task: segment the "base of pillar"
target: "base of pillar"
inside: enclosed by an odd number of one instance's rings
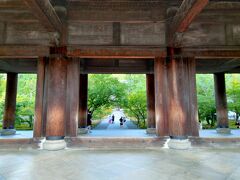
[[[89,129],[87,128],[78,128],[78,134],[88,134],[89,133]]]
[[[64,149],[66,148],[66,144],[65,140],[45,140],[47,141],[43,142],[43,149],[51,151],[55,151]]]
[[[231,134],[231,130],[228,128],[217,128],[216,130],[218,134]]]
[[[191,142],[187,139],[170,139],[168,143],[168,147],[171,149],[184,150],[190,149],[191,147]]]
[[[0,131],[0,135],[3,136],[15,135],[16,134],[16,130],[14,129],[4,129]]]
[[[147,134],[156,134],[156,128],[147,128],[146,131]]]

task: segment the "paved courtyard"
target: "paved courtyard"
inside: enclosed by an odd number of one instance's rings
[[[240,165],[240,149],[227,149],[223,150],[209,149],[194,149],[183,151],[165,149],[153,150],[137,150],[115,151],[85,151],[68,149],[66,150],[52,152],[41,150],[7,151],[0,151],[0,179],[3,180],[33,180],[60,180],[64,179],[93,180],[135,180],[160,180],[168,179],[181,180],[193,179],[224,180],[235,180],[239,179]]]

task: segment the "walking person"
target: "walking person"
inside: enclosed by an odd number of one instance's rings
[[[87,127],[89,132],[91,133],[92,120],[90,119],[92,119],[92,115],[91,111],[88,110],[87,117]]]
[[[112,118],[112,125],[114,122],[115,117],[113,113]]]
[[[124,126],[123,125],[123,121],[124,121],[122,117],[119,119],[120,123],[120,127]]]

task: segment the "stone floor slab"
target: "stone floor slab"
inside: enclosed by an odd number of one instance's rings
[[[151,180],[168,179],[185,179],[211,179],[215,180],[228,179],[235,180],[239,179],[240,149],[194,149],[182,151],[169,149],[149,150],[142,150],[88,151],[75,150],[71,149],[67,149],[62,151],[52,152],[41,150],[6,151],[0,151],[0,179],[9,179],[26,180],[30,179],[39,180],[59,180],[63,179],[72,180],[76,179],[87,180],[105,179],[114,180],[136,179],[140,180],[145,179]]]

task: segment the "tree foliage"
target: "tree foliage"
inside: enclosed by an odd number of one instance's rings
[[[125,80],[127,91],[125,95],[125,100],[122,106],[127,114],[128,115],[131,117],[135,118],[137,121],[137,125],[141,128],[146,128],[147,109],[146,96],[146,79],[145,75],[129,75],[125,77]]]
[[[4,74],[0,74],[0,122],[1,122],[3,115],[4,107],[5,97],[6,81],[6,75]]]
[[[16,118],[15,125],[18,127],[26,123],[30,130],[33,126],[34,109],[35,105],[36,82],[36,75],[30,74],[19,74],[18,77],[17,97],[16,112]],[[0,109],[1,120],[3,116],[4,104],[5,100],[6,82],[6,74],[1,74],[0,77],[0,85],[1,83],[0,90],[0,105],[1,111]]]
[[[237,74],[228,74],[230,75],[226,75],[226,83],[228,106],[228,110],[232,111],[236,113],[236,121],[239,118],[240,114],[240,76]]]
[[[142,90],[137,90],[139,91],[134,91],[130,93],[127,97],[126,102],[127,102],[124,107],[125,108],[125,112],[131,117],[134,117],[137,121],[137,125],[142,128],[145,128],[146,126],[147,111],[146,110],[146,91]]]
[[[97,112],[98,115],[100,111],[105,116],[104,109],[107,109],[117,107],[124,108],[125,113],[129,116],[134,118],[137,120],[137,124],[141,127],[145,127],[146,113],[146,92],[145,79],[145,75],[89,75],[88,104],[88,108],[93,112]],[[94,117],[98,117],[97,116],[93,114]]]
[[[197,74],[197,88],[198,106],[199,120],[202,121],[206,121],[208,125],[213,127],[215,124],[216,119],[215,115],[216,111],[215,101],[214,90],[214,86],[213,75],[208,74],[206,75],[199,74],[198,76]]]
[[[31,127],[32,129],[33,125],[34,110],[35,104],[36,84],[36,75],[32,74],[27,74],[29,75],[23,74],[19,74],[18,77],[18,81],[17,98],[16,117],[16,123],[18,124],[27,123],[30,129]]]
[[[103,107],[107,108],[111,106],[119,106],[124,96],[124,90],[125,92],[124,86],[125,85],[120,82],[119,82],[117,78],[112,76],[113,75],[89,75],[88,95],[88,106],[89,110],[93,113],[98,109]]]

